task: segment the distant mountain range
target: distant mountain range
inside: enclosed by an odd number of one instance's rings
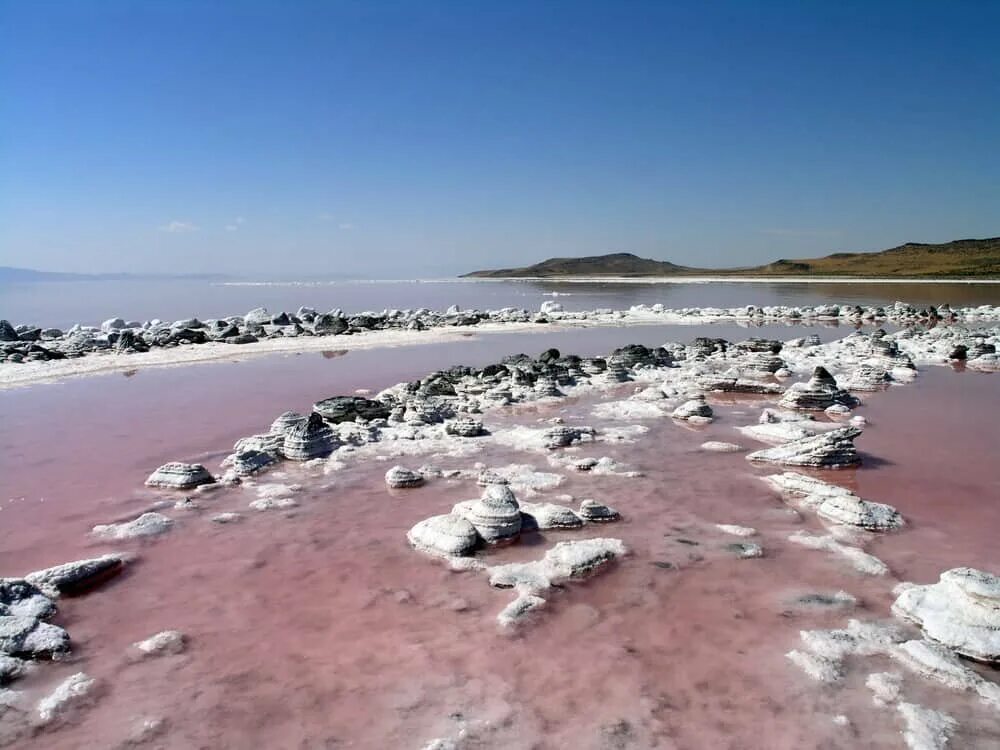
[[[217,281],[231,278],[223,274],[145,274],[111,273],[87,274],[43,271],[14,267],[0,266],[0,282],[35,282],[58,281],[95,281],[118,280],[180,280],[191,279]]]
[[[600,276],[615,277],[729,276],[736,277],[804,277],[911,278],[1000,278],[1000,237],[983,239],[964,239],[941,244],[909,243],[879,252],[837,253],[814,259],[780,259],[768,264],[756,267],[712,269],[681,266],[665,261],[650,260],[628,253],[572,258],[552,258],[527,267],[477,271],[462,275],[466,278],[555,278]]]

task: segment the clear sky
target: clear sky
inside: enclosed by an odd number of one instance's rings
[[[738,265],[845,250],[879,249],[906,242],[1000,235],[1000,2],[838,0],[834,2],[555,2],[510,0],[310,2],[100,0],[65,2],[0,0],[0,264],[69,271],[222,272],[263,277],[347,274],[386,278],[439,276],[478,268],[524,264],[552,256],[626,251],[694,266]]]

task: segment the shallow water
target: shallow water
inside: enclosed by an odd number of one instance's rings
[[[520,462],[566,475],[565,484],[540,496],[551,500],[563,493],[606,500],[625,515],[621,523],[526,536],[520,544],[489,553],[495,560],[536,559],[556,540],[608,536],[624,539],[632,554],[605,573],[555,591],[538,617],[511,635],[498,630],[494,617],[513,595],[489,588],[482,573],[457,573],[407,548],[405,529],[479,492],[469,480],[433,480],[419,490],[387,491],[381,477],[391,462],[371,462],[325,476],[302,466],[260,480],[302,483],[299,509],[256,513],[245,508],[254,495],[243,487],[200,496],[201,511],[167,510],[179,526],[156,542],[115,544],[140,556],[123,577],[84,597],[61,600],[59,619],[75,640],[72,663],[43,666],[17,686],[39,695],[65,676],[81,669],[102,681],[103,693],[75,722],[22,741],[24,748],[117,747],[143,717],[167,718],[153,747],[268,747],[272,748],[421,747],[432,738],[465,736],[465,748],[893,748],[901,746],[898,716],[873,706],[863,678],[887,664],[859,665],[837,689],[815,684],[783,658],[804,628],[841,627],[849,615],[867,620],[887,617],[893,581],[859,576],[825,554],[787,543],[789,532],[823,528],[812,516],[799,521],[757,477],[771,471],[750,466],[741,454],[712,454],[697,449],[704,440],[746,441],[732,427],[756,421],[762,398],[711,398],[719,419],[705,429],[685,429],[667,419],[643,421],[650,431],[635,443],[589,445],[569,455],[608,455],[646,474],[641,478],[591,476],[552,468],[544,454],[493,447],[477,455],[402,459],[413,468],[428,460],[446,469]],[[513,351],[538,352],[552,345],[578,353],[601,353],[628,342],[659,343],[704,332],[650,327],[512,336],[330,356],[298,356],[90,378],[0,393],[0,570],[11,575],[112,549],[87,538],[92,525],[135,515],[164,494],[140,488],[148,471],[168,459],[202,460],[213,470],[236,437],[263,429],[278,412],[359,388],[380,388],[452,363],[483,364]],[[862,469],[823,474],[871,499],[896,505],[910,524],[870,546],[900,580],[930,581],[954,565],[1000,568],[994,530],[1000,527],[1000,477],[992,466],[1000,439],[1000,376],[926,367],[914,384],[864,396],[870,426],[857,443],[866,456]],[[909,680],[907,697],[951,712],[963,725],[952,747],[985,748],[1000,746],[1000,732],[968,698]],[[522,407],[487,416],[491,429],[556,416],[597,427],[612,426],[592,416],[593,397]],[[187,653],[132,663],[128,645],[168,627],[190,636]],[[762,560],[736,560],[714,522],[755,526],[767,554]],[[851,613],[811,611],[790,603],[798,594],[843,589],[859,597],[863,607]],[[229,509],[248,515],[238,524],[218,526],[207,519]],[[716,326],[708,334],[745,339],[747,331]],[[818,329],[824,339],[845,332]]]
[[[831,302],[881,306],[900,299],[916,305],[940,304],[975,305],[1000,303],[1000,284],[946,282],[924,283],[880,282],[875,283],[811,282],[675,282],[653,283],[451,280],[419,281],[352,281],[299,283],[225,284],[200,280],[75,281],[71,282],[0,283],[0,318],[43,326],[67,327],[75,323],[96,325],[108,318],[175,320],[195,316],[201,318],[240,315],[258,306],[293,312],[301,305],[323,310],[338,308],[351,312],[367,310],[428,308],[442,310],[455,303],[463,308],[496,309],[509,306],[536,310],[543,301],[555,299],[568,310],[623,309],[635,304],[660,304],[673,308],[701,306],[732,307],[748,305],[812,305]]]

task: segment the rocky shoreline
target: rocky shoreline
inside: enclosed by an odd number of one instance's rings
[[[544,455],[555,470],[631,477],[639,474],[609,459],[575,457],[576,446],[642,437],[634,426],[598,429],[555,418],[540,427],[496,427],[491,419],[500,409],[591,394],[616,394],[632,386],[632,395],[594,407],[595,416],[621,415],[630,420],[665,418],[694,430],[716,417],[706,395],[744,393],[769,400],[757,423],[740,427],[741,434],[773,445],[745,455],[749,462],[832,471],[865,460],[853,445],[867,426],[863,417],[852,415],[861,394],[910,383],[924,364],[956,364],[984,371],[1000,370],[1000,327],[971,329],[966,324],[1000,314],[1000,308],[945,312],[962,325],[931,326],[942,314],[894,309],[882,319],[911,324],[895,333],[858,331],[824,345],[810,335],[785,341],[752,338],[734,343],[709,337],[655,347],[624,346],[603,357],[578,357],[550,349],[537,358],[515,355],[483,368],[452,367],[366,397],[353,394],[320,399],[309,414],[284,412],[262,433],[241,438],[214,474],[201,464],[172,462],[153,470],[147,481],[164,499],[138,517],[93,527],[93,537],[126,545],[172,532],[178,525],[172,516],[227,488],[251,489],[256,497],[248,507],[257,512],[295,508],[296,486],[262,480],[289,462],[326,475],[375,457],[444,456],[461,459],[496,445],[512,445]],[[489,565],[479,553],[497,545],[514,545],[530,530],[567,529],[585,533],[597,523],[610,530],[629,510],[589,498],[574,506],[527,500],[560,477],[515,466],[443,471],[430,464],[413,469],[399,464],[385,473],[390,490],[404,492],[442,478],[476,483],[480,495],[418,522],[405,535],[412,547],[457,571],[482,572],[494,588],[511,589],[515,597],[495,615],[499,628],[521,628],[542,614],[548,589],[600,572],[629,554],[624,539],[602,536],[559,542],[534,561]],[[922,587],[900,582],[892,611],[903,623],[849,621],[843,630],[802,631],[803,647],[788,653],[789,660],[821,683],[838,683],[856,657],[885,656],[926,680],[973,693],[994,710],[1000,707],[1000,688],[964,666],[959,657],[1000,665],[1000,581],[988,572],[961,568],[943,572],[940,583]],[[0,580],[0,683],[15,682],[39,661],[64,657],[72,647],[70,633],[51,622],[62,593],[83,594],[121,572],[131,559],[128,553],[114,553]],[[863,575],[891,578],[890,567],[864,550],[871,536],[905,530],[905,518],[895,507],[860,497],[830,481],[791,471],[763,477],[801,513],[813,513],[830,529],[826,536],[797,532],[788,541],[826,553]],[[911,748],[943,747],[955,729],[955,719],[905,698],[899,672],[873,672],[868,679],[878,707],[895,709],[907,726],[905,740]],[[16,689],[0,690],[0,722],[26,721],[39,730],[96,698],[94,679],[79,671],[33,707],[25,707]],[[754,529],[721,523],[718,530],[747,540],[729,544],[740,559],[755,559],[767,554]],[[169,653],[185,647],[185,635],[169,628],[134,645],[139,654]],[[722,454],[743,450],[734,443],[705,444],[705,450]],[[213,515],[219,525],[240,520],[239,512]],[[427,747],[457,747],[456,740],[444,736]],[[559,310],[548,308],[544,322],[561,319]],[[722,317],[721,311],[709,311],[698,318]],[[809,375],[807,380],[787,385],[796,375]],[[923,630],[914,638],[907,623]],[[643,309],[635,315],[666,314]]]
[[[738,322],[747,324],[788,323],[804,324],[831,323],[855,326],[881,325],[888,323],[898,326],[1000,321],[1000,306],[986,305],[953,309],[950,305],[918,307],[899,302],[883,307],[864,307],[856,305],[776,306],[729,308],[667,308],[662,305],[638,305],[626,310],[566,311],[558,302],[545,302],[537,312],[511,307],[494,310],[460,310],[456,305],[441,313],[426,309],[369,311],[349,315],[338,308],[325,313],[301,306],[296,312],[269,313],[265,308],[256,308],[248,313],[219,319],[185,319],[169,322],[158,320],[138,321],[112,317],[99,326],[75,325],[66,330],[0,320],[0,365],[80,358],[97,354],[137,354],[152,350],[217,343],[237,346],[269,341],[303,338],[348,336],[377,331],[420,331],[445,328],[465,328],[489,324],[616,324],[660,322],[667,324]]]

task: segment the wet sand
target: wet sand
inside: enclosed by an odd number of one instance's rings
[[[719,419],[704,429],[686,429],[667,419],[643,421],[651,430],[636,443],[588,445],[567,455],[608,455],[646,474],[640,478],[590,476],[552,468],[543,454],[495,448],[466,458],[426,458],[445,469],[520,462],[567,475],[565,484],[540,496],[595,497],[621,510],[623,522],[583,530],[526,535],[521,544],[487,553],[492,560],[535,559],[555,541],[602,536],[622,538],[632,554],[607,572],[554,593],[536,619],[511,635],[498,630],[494,617],[513,595],[489,588],[482,573],[456,573],[408,548],[404,533],[413,523],[479,493],[472,481],[435,479],[417,490],[388,491],[381,476],[392,462],[371,462],[328,475],[298,466],[260,480],[302,483],[294,511],[249,512],[247,487],[200,496],[201,511],[166,511],[179,525],[163,538],[147,543],[97,544],[85,534],[92,525],[135,515],[163,494],[139,488],[148,471],[168,459],[202,460],[213,470],[236,437],[263,429],[278,412],[361,387],[376,389],[456,361],[481,365],[513,350],[601,352],[628,342],[662,343],[664,331],[631,329],[490,340],[333,356],[315,355],[94,378],[0,394],[1,569],[14,574],[115,548],[139,554],[124,576],[85,597],[61,600],[58,619],[75,640],[72,663],[43,666],[17,686],[38,695],[72,672],[83,670],[100,680],[104,694],[74,722],[17,745],[43,748],[116,747],[145,716],[167,719],[152,747],[421,747],[435,737],[465,737],[464,747],[545,748],[900,748],[899,718],[873,706],[863,676],[886,665],[856,671],[837,689],[814,684],[784,658],[803,628],[841,627],[848,615],[869,619],[887,617],[893,581],[861,576],[826,555],[787,543],[790,532],[823,528],[812,516],[799,521],[757,477],[773,471],[750,466],[742,454],[712,454],[697,448],[706,439],[750,443],[731,428],[757,420],[762,398],[710,398]],[[900,509],[910,525],[870,546],[900,580],[930,581],[954,565],[1000,568],[994,533],[1000,526],[1000,480],[992,465],[1000,438],[1000,377],[926,367],[914,384],[863,396],[870,426],[858,442],[866,461],[859,470],[821,473],[824,477]],[[911,696],[953,713],[962,725],[953,747],[996,747],[1000,734],[964,696],[914,683]],[[491,428],[555,416],[602,428],[587,398],[512,409],[487,418]],[[131,663],[128,644],[170,627],[190,636],[187,653]],[[760,560],[737,560],[715,522],[755,526],[767,554]],[[795,595],[844,589],[861,599],[861,609],[846,614],[794,606]],[[231,509],[247,514],[237,525],[216,526],[209,517]],[[669,337],[682,340],[701,333],[673,330]],[[851,726],[833,723],[843,713]]]

